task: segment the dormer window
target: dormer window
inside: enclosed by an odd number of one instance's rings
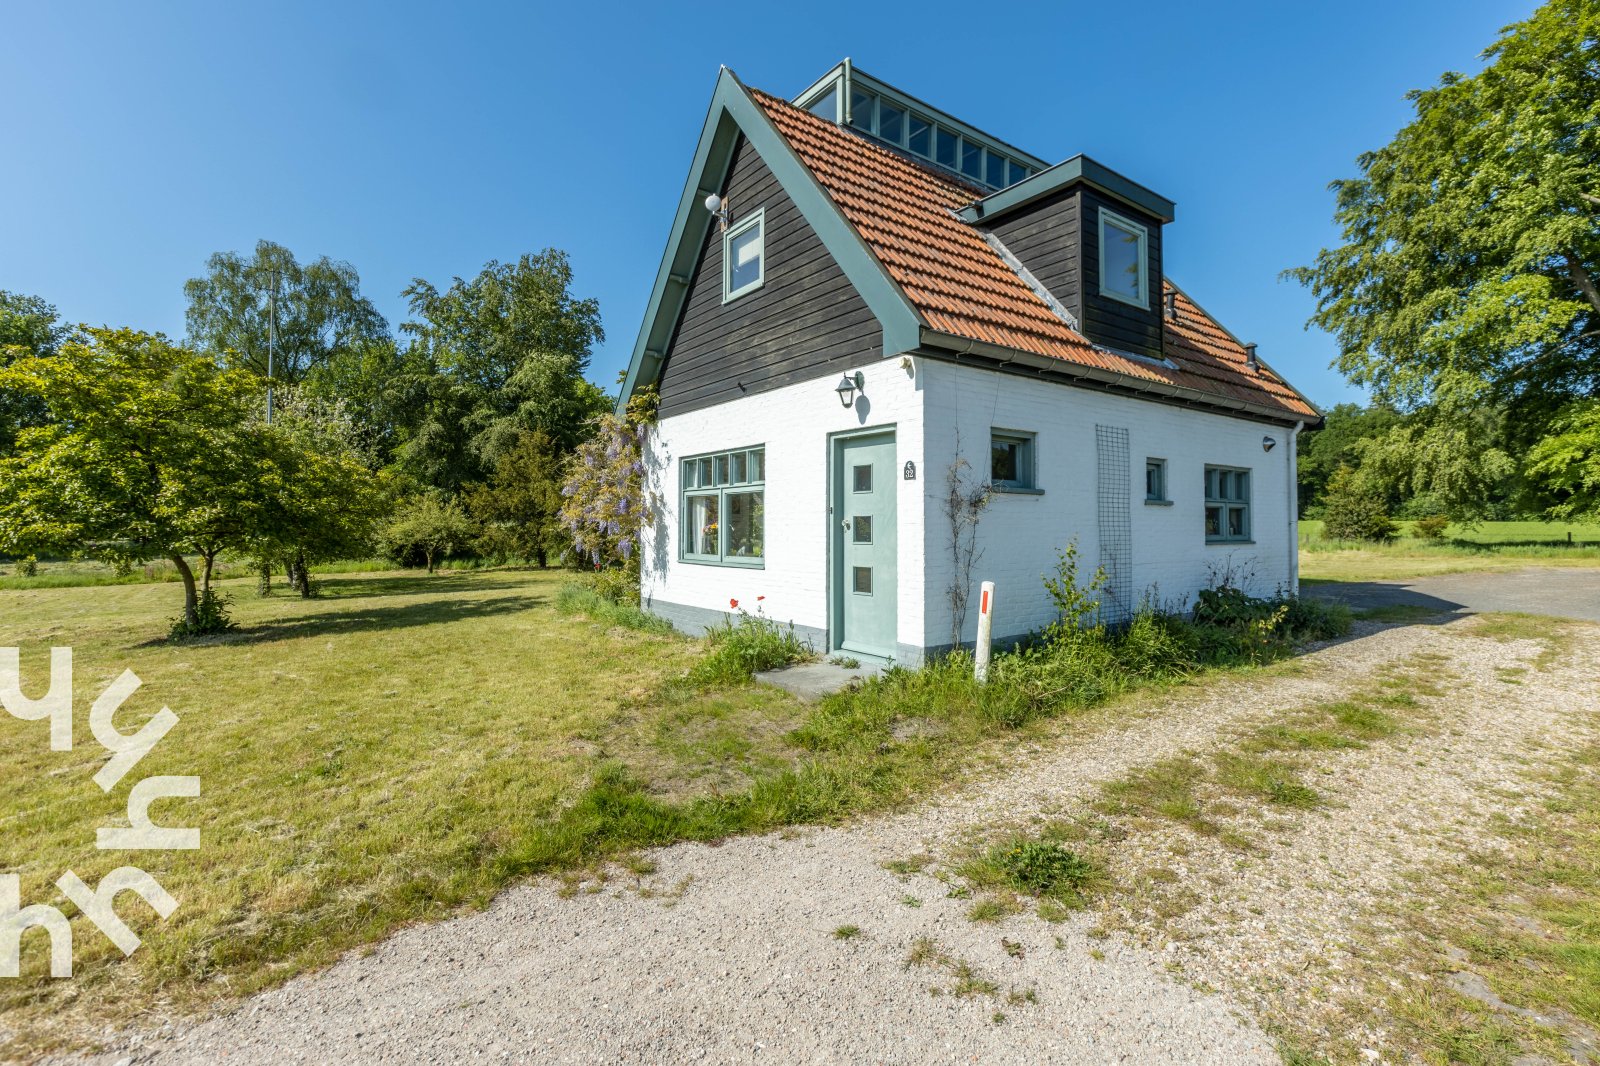
[[[760,209],[726,230],[723,237],[724,277],[723,303],[728,302],[761,287],[764,281],[764,209]]]
[[[1099,214],[1099,289],[1101,294],[1145,309],[1149,308],[1147,255],[1148,233],[1146,227],[1101,207]]]

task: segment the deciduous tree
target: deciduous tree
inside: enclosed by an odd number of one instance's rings
[[[0,369],[21,359],[54,354],[71,330],[60,322],[56,309],[40,298],[0,291]],[[48,410],[38,398],[20,390],[0,390],[0,457],[10,453],[18,433],[22,427],[43,424]]]
[[[363,447],[361,427],[340,400],[324,400],[292,387],[285,392],[272,424],[259,419],[250,427],[267,449],[272,481],[260,487],[268,496],[243,546],[254,558],[284,562],[296,591],[307,598],[313,594],[309,565],[368,554],[380,529],[392,512],[394,489],[388,476],[373,469],[373,455]]]
[[[204,578],[218,552],[235,543],[260,521],[264,495],[255,487],[269,479],[269,461],[256,436],[244,430],[257,390],[249,375],[218,368],[214,362],[153,335],[126,330],[93,329],[53,354],[19,360],[0,372],[0,394],[15,390],[47,405],[49,420],[19,432],[14,455],[0,460],[0,549],[10,553],[53,552],[139,559],[170,558],[184,580],[184,621],[195,625],[199,590],[185,554],[198,554],[206,562]]]
[[[537,255],[523,255],[514,265],[490,261],[473,279],[456,278],[444,291],[418,277],[405,291],[416,319],[401,325],[429,365],[450,380],[449,409],[470,408],[460,423],[468,451],[479,467],[470,480],[480,480],[504,452],[516,446],[524,432],[541,431],[566,452],[583,438],[586,424],[610,405],[603,393],[584,378],[593,344],[604,338],[597,301],[571,295],[572,270],[564,252],[548,249]],[[408,447],[408,463],[421,468],[449,469],[461,443],[450,435],[420,433]],[[446,397],[432,384],[425,391],[434,403]]]
[[[431,493],[422,493],[401,507],[385,532],[385,537],[392,555],[403,559],[414,554],[423,557],[429,574],[434,572],[436,563],[470,542],[478,531],[466,512],[457,501]]]
[[[1341,348],[1337,364],[1354,382],[1371,387],[1376,397],[1405,411],[1437,409],[1438,417],[1389,434],[1386,447],[1424,459],[1438,475],[1424,487],[1460,514],[1482,513],[1485,481],[1470,454],[1486,449],[1484,438],[1460,431],[1472,411],[1503,410],[1506,447],[1491,459],[1493,468],[1545,436],[1555,411],[1600,391],[1600,6],[1592,0],[1550,0],[1528,19],[1506,28],[1485,54],[1489,64],[1477,75],[1446,74],[1436,87],[1411,93],[1417,116],[1388,145],[1359,157],[1360,176],[1333,183],[1343,243],[1320,252],[1312,265],[1291,272],[1319,297],[1313,322],[1335,335]]]
[[[249,259],[234,252],[218,252],[209,258],[205,276],[187,281],[184,287],[189,303],[186,320],[190,344],[230,367],[246,369],[263,378],[268,374],[269,333],[274,334],[272,378],[286,384],[298,384],[313,370],[349,348],[387,338],[387,324],[369,300],[360,294],[358,273],[350,264],[323,257],[302,265],[286,247],[262,239]]]
[[[560,520],[566,459],[549,436],[541,431],[525,432],[515,446],[502,453],[488,482],[474,487],[467,494],[467,508],[483,528],[482,543],[491,555],[513,555],[547,567],[550,558],[571,547],[573,542]]]

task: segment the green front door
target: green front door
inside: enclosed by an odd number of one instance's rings
[[[836,439],[834,449],[833,535],[835,647],[840,650],[884,658],[894,657],[897,637],[896,512],[897,472],[895,436],[890,432]]]

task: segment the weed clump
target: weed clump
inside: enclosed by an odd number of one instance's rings
[[[556,610],[563,615],[583,614],[598,623],[646,632],[663,634],[672,632],[672,625],[664,619],[649,613],[622,597],[608,593],[607,589],[597,580],[591,584],[572,582],[563,585],[557,592],[555,603]]]
[[[959,872],[970,881],[983,888],[1004,890],[1072,907],[1086,904],[1088,895],[1103,878],[1103,872],[1098,864],[1057,840],[1020,835],[996,844],[964,863]]]
[[[730,600],[730,607],[740,612],[737,621],[729,618],[706,633],[708,652],[691,670],[689,680],[694,685],[707,688],[746,682],[756,673],[815,658],[815,651],[795,633],[793,624],[784,625],[766,617],[758,601],[765,597],[758,597],[757,611],[753,614],[739,607],[739,600]]]

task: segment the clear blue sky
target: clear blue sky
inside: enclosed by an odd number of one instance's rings
[[[815,5],[532,3],[117,3],[15,3],[7,7],[0,59],[6,105],[0,185],[0,288],[45,296],[69,319],[184,334],[182,286],[215,250],[248,250],[263,236],[287,245],[302,259],[325,254],[356,265],[366,292],[395,326],[405,317],[400,291],[414,275],[438,282],[550,245],[571,253],[578,295],[598,297],[608,336],[590,376],[610,389],[631,348],[719,65],[728,64],[749,84],[790,97],[846,54],[871,73],[1051,161],[1083,151],[1177,202],[1177,220],[1167,231],[1167,273],[1321,404],[1360,398],[1330,366],[1332,340],[1302,329],[1313,303],[1297,285],[1276,279],[1333,238],[1328,180],[1351,174],[1357,153],[1384,144],[1409,113],[1403,94],[1449,69],[1472,70],[1499,28],[1530,13],[1532,0],[1351,0],[1338,4],[1153,2]]]

